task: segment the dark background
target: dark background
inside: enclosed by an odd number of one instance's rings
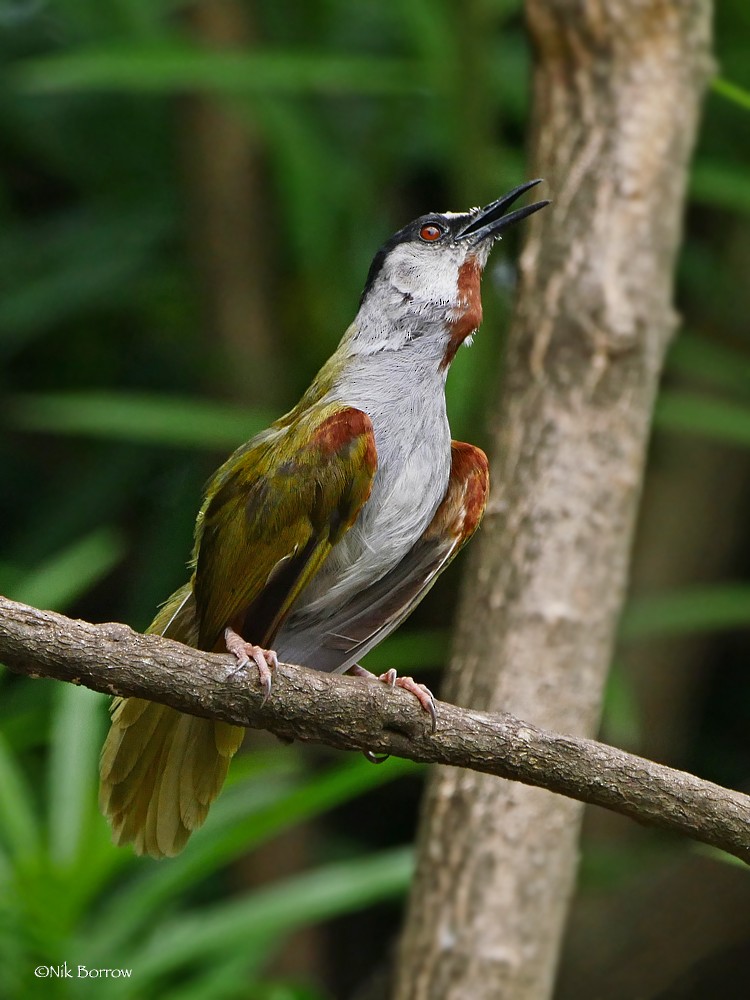
[[[136,0],[0,0],[0,343],[3,433],[0,442],[0,592],[95,621],[120,620],[144,629],[158,604],[182,581],[203,482],[229,451],[294,403],[353,317],[370,258],[387,235],[419,213],[483,204],[523,180],[530,54],[517,0],[412,0],[408,3]],[[289,1000],[351,996],[389,957],[408,879],[421,769],[395,759],[380,767],[320,748],[284,747],[255,732],[205,827],[176,861],[159,864],[113,848],[96,807],[96,760],[106,721],[106,700],[87,691],[0,674],[0,996],[232,997]],[[602,738],[733,787],[747,788],[750,769],[750,582],[750,9],[745,0],[721,0],[716,25],[717,68],[693,170],[676,294],[682,320],[660,396],[634,564],[634,581],[607,699]],[[593,810],[587,820],[579,892],[563,959],[560,996],[594,996],[602,986],[621,996],[705,996],[706,983],[736,982],[750,936],[750,886],[743,870],[694,846]],[[486,444],[485,412],[496,388],[513,288],[516,232],[496,250],[484,282],[485,322],[471,351],[461,351],[448,379],[453,436]],[[437,686],[461,567],[460,559],[405,628],[367,660],[370,667],[396,665]],[[36,965],[132,968],[132,978],[103,982],[33,978]]]

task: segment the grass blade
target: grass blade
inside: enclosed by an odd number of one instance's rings
[[[79,853],[82,843],[85,821],[96,798],[99,748],[103,737],[103,714],[101,710],[104,695],[63,683],[56,692],[56,701],[52,720],[48,770],[49,782],[49,850],[52,861],[60,866],[72,863]]]
[[[729,584],[692,588],[640,597],[630,602],[625,611],[620,626],[620,637],[625,640],[639,640],[659,637],[695,634],[734,628],[747,628],[750,624],[750,584]]]
[[[408,60],[387,57],[343,56],[330,52],[313,55],[295,51],[214,52],[184,45],[168,44],[147,47],[103,48],[29,60],[16,69],[15,81],[22,89],[36,93],[56,93],[87,90],[165,93],[193,90],[231,95],[324,93],[328,94],[403,95],[422,89],[417,67]]]
[[[147,444],[204,448],[234,448],[267,425],[275,416],[268,413],[215,403],[206,400],[121,393],[71,392],[69,393],[15,395],[8,400],[7,411],[10,423],[21,430],[58,434],[77,434],[98,438],[124,440]]]
[[[40,845],[39,829],[31,790],[3,736],[0,733],[0,838],[6,846],[11,856],[18,860],[25,859],[38,853]]]
[[[184,853],[167,865],[155,866],[142,878],[128,886],[113,899],[108,916],[106,911],[99,925],[101,932],[94,932],[94,944],[97,961],[121,948],[124,941],[145,925],[157,908],[197,881],[212,874],[238,857],[298,822],[310,819],[404,774],[419,772],[420,765],[395,758],[380,767],[374,767],[363,759],[351,758],[316,778],[301,777],[301,783],[284,793],[281,798],[224,828],[215,829],[216,817],[223,809],[231,813],[231,799],[240,800],[243,809],[249,808],[242,785],[237,786],[216,805],[204,829],[191,840]]]
[[[731,82],[720,77],[714,77],[710,85],[713,92],[738,105],[746,110],[750,110],[750,92]]]
[[[694,434],[732,445],[750,446],[750,407],[685,391],[668,390],[661,393],[657,401],[655,412],[655,423],[660,428]]]
[[[21,578],[14,586],[9,596],[16,600],[46,609],[62,611],[117,565],[124,553],[124,543],[119,533],[108,526],[90,533],[56,554]]]
[[[150,946],[131,960],[138,967],[140,982],[197,960],[234,952],[237,948],[245,948],[255,940],[275,939],[301,926],[363,908],[375,902],[401,895],[407,889],[413,868],[413,855],[410,847],[328,865],[257,891],[240,900],[202,909],[200,913],[175,919],[162,925]]]

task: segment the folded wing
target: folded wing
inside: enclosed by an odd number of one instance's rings
[[[221,649],[224,628],[229,624],[258,645],[269,646],[296,598],[358,514],[369,495],[377,464],[372,424],[364,413],[351,407],[330,406],[309,410],[298,422],[265,433],[234,454],[210,482],[196,533],[195,572],[192,582],[175,593],[157,615],[149,630],[204,649]],[[111,727],[102,751],[100,803],[111,824],[115,843],[133,842],[135,852],[158,858],[177,854],[204,820],[226,777],[230,760],[241,744],[245,730],[225,723],[189,716],[143,699],[114,699]]]
[[[480,448],[453,441],[451,472],[446,494],[424,534],[405,557],[387,574],[341,607],[316,630],[302,631],[297,648],[292,637],[289,648],[282,649],[287,661],[302,663],[314,669],[343,672],[393,631],[412,611],[478,527],[484,511],[489,487],[488,462]]]

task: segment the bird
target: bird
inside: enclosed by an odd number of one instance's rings
[[[507,228],[549,204],[545,200],[507,211],[520,197],[541,181],[532,179],[481,209],[421,215],[389,238],[372,259],[355,319],[296,407],[237,449],[209,480],[196,523],[190,580],[166,601],[147,630],[202,650],[233,653],[238,669],[257,670],[267,699],[278,659],[313,669],[372,677],[357,661],[401,624],[480,525],[489,490],[488,459],[479,447],[451,440],[445,400],[445,376],[460,346],[470,341],[482,321],[480,282],[491,248]],[[100,762],[100,803],[117,845],[132,844],[136,853],[160,858],[176,856],[205,819],[245,734],[243,727],[183,714],[167,706],[132,697],[115,699]],[[377,679],[412,692],[435,726],[436,706],[429,689],[389,670]]]

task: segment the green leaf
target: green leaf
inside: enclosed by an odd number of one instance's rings
[[[79,210],[25,228],[19,225],[0,233],[0,268],[5,280],[0,306],[0,356],[8,355],[25,346],[33,336],[47,334],[68,319],[77,320],[85,310],[105,306],[132,307],[133,279],[153,264],[159,242],[170,230],[171,218],[160,204],[151,203],[120,215],[113,212]]]
[[[667,636],[696,634],[734,628],[744,628],[750,625],[750,584],[730,584],[688,588],[676,591],[652,594],[633,599],[626,608],[620,626],[620,637],[625,640],[639,640]]]
[[[669,370],[683,373],[713,384],[720,389],[741,394],[750,397],[750,358],[746,353],[711,340],[704,336],[686,330],[677,338],[669,352],[667,363]]]
[[[98,780],[98,758],[103,735],[102,694],[68,684],[60,684],[56,693],[52,722],[48,762],[49,788],[49,850],[52,861],[60,865],[69,864],[78,856],[82,844],[84,825],[91,803],[96,800]]]
[[[124,440],[156,445],[207,448],[234,448],[270,423],[274,417],[268,413],[215,403],[205,400],[176,397],[97,392],[70,392],[57,394],[29,394],[12,396],[7,403],[7,414],[12,425],[22,430],[58,434],[79,434],[99,438]]]
[[[146,925],[159,906],[275,835],[301,821],[308,820],[405,774],[418,773],[422,766],[395,758],[376,768],[362,758],[353,757],[312,780],[301,775],[300,783],[290,788],[280,785],[281,797],[273,799],[272,773],[259,776],[267,797],[271,792],[271,800],[255,809],[247,788],[252,789],[252,783],[239,783],[214,806],[205,827],[194,835],[183,853],[168,865],[154,866],[139,880],[119,893],[100,923],[101,932],[94,931],[91,943],[98,960],[122,947],[125,940]],[[237,805],[245,814],[244,818],[237,818]]]
[[[0,734],[0,839],[5,845],[11,855],[20,860],[38,853],[40,844],[39,829],[31,790],[2,734]]]
[[[603,730],[606,741],[618,747],[636,747],[640,745],[642,729],[639,709],[630,678],[620,664],[615,661],[611,667],[606,686],[603,721]]]
[[[119,533],[108,526],[92,532],[51,557],[21,578],[10,590],[9,596],[18,601],[50,610],[63,610],[109,572],[121,559],[124,553],[124,543]]]
[[[408,886],[413,867],[412,848],[399,848],[394,850],[325,866],[257,891],[244,898],[212,907],[205,907],[197,914],[162,922],[152,944],[133,958],[141,982],[189,963],[226,954],[260,941],[277,938],[299,927],[360,909],[375,902],[401,895]]]
[[[699,203],[715,206],[735,212],[740,211],[744,213],[750,212],[750,179],[744,164],[736,164],[729,161],[717,161],[699,157],[691,168],[689,190],[691,199]]]
[[[440,668],[446,665],[448,657],[450,636],[446,631],[436,629],[432,630],[406,629],[390,636],[362,659],[362,665],[374,673],[394,668],[400,672],[435,667]]]
[[[681,390],[665,390],[660,395],[657,401],[655,412],[655,423],[660,428],[695,434],[727,444],[746,446],[750,446],[750,406],[744,407],[736,403],[720,400]]]
[[[747,862],[734,855],[712,846],[705,844],[691,842],[689,846],[693,852],[710,858],[716,861],[740,868],[743,872],[747,872]]]
[[[332,259],[336,259],[340,234],[337,227],[330,224],[336,216],[351,167],[333,154],[330,144],[320,132],[318,122],[310,116],[306,106],[278,99],[263,101],[258,108],[250,111],[251,118],[259,122],[269,143],[269,149],[274,158],[274,173],[285,192],[284,209],[286,220],[285,243],[301,268],[320,267]]]
[[[138,48],[134,46],[81,50],[70,54],[26,60],[14,73],[16,83],[25,90],[41,93],[93,90],[170,93],[175,91],[196,90],[230,95],[327,93],[332,94],[400,95],[421,90],[417,67],[409,61],[390,57],[342,56],[332,52],[312,55],[302,52],[268,50],[249,52],[230,51],[214,52],[179,43]]]
[[[721,96],[747,110],[750,110],[750,91],[720,77],[714,77],[710,85],[713,91]]]
[[[160,1000],[230,1000],[254,1000],[256,993],[250,984],[254,968],[258,962],[258,949],[242,948],[237,954],[226,956],[221,961],[213,961],[197,969],[187,982],[180,982],[176,988],[167,992],[159,991]]]

